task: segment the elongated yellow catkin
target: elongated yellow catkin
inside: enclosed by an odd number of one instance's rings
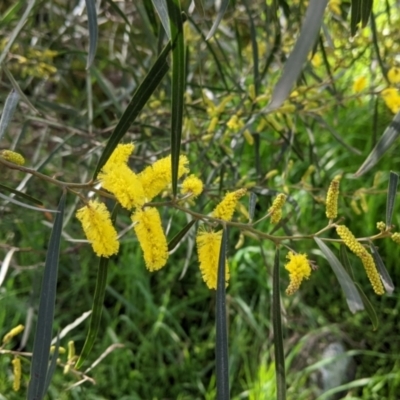
[[[346,226],[342,225],[338,225],[336,228],[337,233],[344,243],[354,254],[360,258],[363,264],[368,277],[373,288],[376,294],[381,295],[385,293],[385,291],[379,274],[376,267],[374,260],[372,256],[356,239],[350,230]]]
[[[326,201],[326,214],[327,218],[332,219],[333,219],[337,218],[338,208],[339,185],[340,181],[340,176],[334,178],[330,184],[327,194]]]
[[[21,361],[19,357],[15,357],[12,361],[14,378],[13,383],[13,390],[15,391],[19,391],[21,382]]]

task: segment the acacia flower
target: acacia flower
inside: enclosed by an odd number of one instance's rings
[[[290,283],[286,290],[286,294],[290,295],[294,294],[299,288],[303,280],[309,278],[311,274],[311,267],[307,258],[307,255],[303,254],[294,254],[293,252],[289,252],[286,258],[290,261],[285,265],[285,269],[288,270],[289,274]]]
[[[186,194],[190,193],[192,194],[192,198],[194,198],[198,196],[202,193],[203,189],[203,184],[201,180],[197,177],[194,175],[190,175],[183,181],[181,189],[181,193],[185,195]]]
[[[382,221],[378,222],[377,223],[377,229],[381,231],[382,232],[386,230],[386,224]]]
[[[119,248],[119,244],[116,231],[112,223],[110,214],[105,204],[97,201],[89,201],[88,205],[85,206],[77,211],[76,214],[77,219],[81,222],[85,235],[91,244],[94,251],[98,256],[109,257],[114,254],[118,253]]]
[[[326,214],[327,218],[331,219],[335,219],[337,217],[338,207],[339,185],[341,177],[337,175],[331,182],[327,193],[326,202]]]
[[[395,243],[400,244],[400,233],[398,232],[394,232],[391,236],[391,238]]]
[[[390,83],[395,83],[393,84],[400,83],[400,69],[396,67],[391,67],[387,74],[387,77]]]
[[[134,149],[134,145],[133,143],[130,143],[126,144],[119,144],[115,149],[105,164],[102,168],[103,171],[109,171],[114,168],[122,164],[127,164],[128,162],[129,157],[132,153]]]
[[[200,270],[204,281],[209,289],[217,289],[217,284],[218,268],[219,258],[222,236],[222,231],[215,232],[213,231],[209,232],[204,230],[198,232],[196,239],[198,256],[200,265]],[[228,285],[229,277],[230,277],[228,264],[226,260],[225,269],[225,275],[226,285]]]
[[[285,204],[287,196],[285,194],[281,193],[277,195],[268,211],[271,217],[271,221],[273,224],[277,224],[280,220],[282,216],[282,209],[284,204]]]
[[[138,175],[140,181],[144,189],[144,193],[147,201],[150,201],[164,190],[172,181],[171,160],[171,155],[156,161],[155,163],[148,167]],[[187,156],[181,155],[179,159],[178,178],[190,171],[187,167],[188,161]]]
[[[347,247],[356,255],[360,258],[363,264],[368,277],[373,288],[376,294],[380,295],[384,294],[384,288],[373,258],[371,254],[358,242],[350,230],[346,226],[342,225],[338,225],[336,228],[337,233]]]
[[[366,87],[367,81],[367,80],[365,76],[361,76],[354,81],[352,88],[353,92],[358,93],[362,91]]]
[[[381,95],[387,107],[395,114],[400,110],[400,96],[398,90],[395,88],[386,88],[388,89],[384,89],[381,93]]]
[[[25,160],[23,156],[20,154],[16,152],[9,150],[4,150],[0,152],[0,156],[6,160],[14,164],[20,165],[21,166],[25,164]]]
[[[145,196],[142,184],[138,176],[125,164],[114,164],[114,168],[110,168],[102,169],[98,176],[103,188],[104,188],[113,194],[121,205],[125,208],[129,210],[133,208],[142,206],[145,202]]]
[[[5,344],[11,341],[12,338],[16,336],[24,330],[24,325],[20,324],[12,329],[6,334],[4,336],[2,340],[2,343]]]
[[[229,221],[231,220],[237,204],[240,198],[246,194],[247,190],[243,188],[232,192],[228,192],[220,203],[217,205],[212,214],[213,217],[224,220]]]
[[[166,238],[162,227],[160,215],[157,209],[153,207],[147,207],[144,209],[138,209],[131,217],[132,221],[135,223],[134,228],[136,234],[140,245],[143,251],[145,263],[148,270],[153,271],[161,269],[166,264],[168,257],[168,247]]]
[[[19,391],[20,387],[21,379],[21,361],[19,357],[15,357],[12,361],[14,378],[13,385],[13,390],[15,391]]]

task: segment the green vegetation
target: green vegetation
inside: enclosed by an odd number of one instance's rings
[[[375,2],[370,16],[369,1],[347,0],[320,1],[322,22],[315,15],[308,27],[320,33],[314,38],[302,31],[308,8],[317,5],[316,0],[222,1],[219,11],[212,1],[104,1],[96,14],[93,1],[21,1],[0,3],[0,141],[0,338],[22,323],[25,329],[0,345],[0,399],[42,398],[61,399],[227,399],[226,386],[232,399],[328,399],[317,386],[327,364],[322,352],[333,342],[342,342],[358,368],[342,388],[349,399],[393,400],[400,391],[400,345],[396,331],[400,298],[390,284],[400,282],[398,232],[400,224],[396,194],[400,157],[393,144],[400,131],[396,114],[400,111],[399,7],[395,1]],[[92,199],[106,203],[121,243],[116,256],[96,257],[75,214]],[[158,271],[146,260],[130,215],[149,203],[159,211],[170,252],[166,265]],[[105,174],[122,176],[122,163],[110,165],[109,157],[119,144],[135,143],[128,162],[147,194],[135,201],[127,208],[113,189],[105,188]],[[214,253],[214,284],[227,256],[230,276],[225,298],[223,281],[216,290],[208,288],[199,269],[198,232],[222,232],[211,244],[223,250]],[[380,270],[386,294],[376,295],[364,269],[366,251],[370,254],[370,237],[384,264]],[[156,186],[139,173],[170,154],[172,159],[167,186],[151,196],[148,191]],[[178,167],[180,156],[187,156],[189,172],[202,180],[205,189],[197,198],[181,191],[186,175]],[[337,217],[326,218],[325,201],[330,183],[340,175]],[[308,255],[300,259],[303,275],[312,274],[297,288],[285,291],[299,272],[289,268],[288,252],[297,262],[296,253]],[[360,242],[351,253],[336,232],[337,225],[346,225]],[[229,381],[223,381],[224,345],[222,335],[228,330]],[[239,193],[224,204],[236,210],[231,221],[224,208],[214,211],[228,192]],[[49,367],[49,341],[59,333],[62,337],[53,341],[59,362]],[[21,388],[16,392],[14,359],[21,359]],[[8,150],[22,154],[27,162],[22,167]],[[286,200],[282,208],[273,201],[281,193]],[[299,41],[309,47],[299,55]],[[46,395],[45,375],[52,376]],[[282,327],[283,343],[276,333]],[[224,230],[228,242],[220,241]]]

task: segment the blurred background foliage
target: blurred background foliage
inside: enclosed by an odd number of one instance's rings
[[[396,88],[396,81],[388,78],[388,71],[399,66],[399,4],[393,0],[375,2],[371,24],[350,37],[350,1],[331,0],[325,12],[323,27],[295,88],[280,109],[270,115],[263,112],[297,38],[308,2],[302,0],[232,1],[213,39],[204,40],[216,16],[216,5],[211,1],[181,2],[187,17],[184,27],[187,67],[182,152],[190,158],[191,171],[204,181],[207,189],[192,208],[201,213],[209,213],[226,190],[247,187],[257,194],[256,219],[266,214],[273,195],[283,191],[290,196],[280,234],[316,233],[326,225],[324,198],[331,178],[343,173],[339,213],[358,238],[375,234],[377,221],[384,220],[389,170],[398,171],[400,156],[394,147],[379,164],[360,179],[353,176],[394,116],[381,91],[389,87]],[[105,1],[98,3],[99,42],[94,65],[87,71],[88,27],[84,1],[38,0],[23,28],[4,61],[0,79],[0,101],[3,105],[12,88],[6,67],[37,111],[21,101],[0,146],[23,153],[29,166],[66,182],[88,182],[104,145],[167,38],[151,2]],[[75,385],[83,377],[58,367],[50,388],[49,399],[214,399],[215,294],[202,283],[195,252],[193,230],[172,255],[163,271],[151,274],[145,268],[136,238],[128,231],[123,237],[120,253],[111,261],[100,334],[90,356],[89,365],[114,344],[120,344],[87,374],[94,380]],[[400,344],[396,332],[400,304],[398,293],[380,298],[374,295],[358,259],[350,257],[355,276],[374,306],[381,324],[375,332],[366,313],[350,314],[333,272],[311,239],[289,243],[297,252],[306,253],[319,267],[294,297],[282,296],[289,399],[315,399],[319,394],[315,363],[321,359],[324,346],[339,339],[352,354],[357,365],[349,398],[368,399],[396,399],[400,389]],[[229,321],[231,395],[235,399],[266,399],[275,396],[272,325],[270,316],[273,243],[240,237],[237,230],[231,229],[229,246],[231,273],[227,304]],[[0,207],[0,252],[2,259],[14,248],[10,270],[0,290],[0,336],[22,322],[31,333],[48,240],[53,215],[40,213],[3,201]],[[55,329],[62,329],[91,308],[98,262],[89,245],[74,241],[84,236],[73,215],[80,201],[68,194],[58,284]],[[123,140],[137,144],[130,166],[137,171],[170,152],[170,80],[165,78]],[[28,175],[1,167],[1,182],[41,199],[46,208],[55,208],[61,193],[59,188]],[[0,54],[24,11],[25,1],[1,1],[0,6]],[[0,397],[10,400],[22,398],[29,374],[29,363],[23,359],[21,393],[13,393],[10,355],[0,356]],[[395,285],[400,280],[398,246],[387,239],[376,244]],[[160,209],[169,240],[185,225],[188,216],[168,209]],[[71,331],[60,343],[64,347],[72,339],[79,353],[87,332],[87,321]],[[16,337],[10,348],[31,352],[32,334],[23,339],[23,348]],[[121,233],[130,223],[127,213],[117,219],[117,228]],[[247,199],[237,215],[240,221],[247,222]],[[265,220],[258,229],[270,233],[274,228]],[[288,277],[282,272],[282,291],[287,285]],[[392,223],[400,226],[398,207]]]

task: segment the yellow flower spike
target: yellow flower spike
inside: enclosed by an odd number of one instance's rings
[[[181,189],[181,193],[185,195],[186,194],[190,193],[192,194],[192,198],[195,198],[201,194],[203,190],[203,182],[198,178],[194,175],[190,175],[183,181]]]
[[[227,123],[227,127],[231,130],[232,130],[236,131],[241,129],[244,125],[243,121],[241,120],[237,114],[236,114],[232,116]]]
[[[393,84],[400,83],[400,69],[396,67],[391,67],[387,74],[387,77],[390,83],[395,83]]]
[[[134,230],[137,236],[144,255],[146,266],[149,271],[155,271],[160,269],[166,264],[168,257],[168,247],[166,238],[162,227],[160,215],[157,209],[153,207],[148,207],[144,209],[138,209],[131,217],[132,221],[135,223]]]
[[[245,189],[240,189],[233,192],[228,192],[220,203],[217,205],[212,214],[213,217],[227,221],[231,220],[237,204],[240,198],[246,194],[247,190]]]
[[[7,161],[17,165],[19,165],[21,166],[25,164],[25,160],[23,156],[16,152],[9,150],[4,150],[0,152],[0,156]]]
[[[361,259],[368,277],[373,288],[376,294],[381,295],[385,292],[382,282],[376,267],[373,257],[368,252],[356,239],[350,230],[346,226],[342,225],[336,226],[336,230],[339,236],[343,241],[346,246],[357,256]]]
[[[336,176],[331,182],[327,193],[326,202],[326,215],[328,219],[333,219],[337,218],[338,206],[339,187],[341,176]]]
[[[382,221],[381,221],[377,223],[377,229],[381,231],[382,232],[386,230],[386,224]]]
[[[12,360],[14,378],[13,383],[13,390],[17,392],[20,388],[21,378],[21,362],[20,358],[16,357]]]
[[[287,196],[285,194],[281,193],[274,199],[274,200],[271,207],[269,208],[268,213],[269,213],[271,217],[271,221],[273,224],[277,224],[281,219],[282,215],[282,209],[286,201]]]
[[[76,217],[81,223],[85,234],[97,256],[109,257],[114,254],[118,253],[119,247],[117,232],[111,222],[111,216],[105,204],[98,201],[89,201],[88,205],[80,209],[76,213]]]
[[[75,351],[75,346],[74,341],[69,341],[68,344],[68,356],[67,358],[69,362],[74,360],[76,354]]]
[[[398,232],[396,232],[392,234],[391,237],[391,238],[395,243],[400,244],[400,233]]]
[[[58,353],[60,354],[64,354],[66,353],[66,349],[63,347],[59,347],[58,349]],[[56,346],[54,346],[54,345],[50,347],[50,354],[54,354],[54,353]]]
[[[127,144],[119,144],[115,149],[105,164],[102,169],[104,171],[109,171],[109,170],[118,166],[122,164],[127,164],[128,162],[129,157],[132,153],[134,150],[134,145],[133,143],[129,143]]]
[[[362,92],[365,88],[367,84],[367,80],[365,76],[361,76],[355,80],[353,84],[352,89],[354,93],[358,93]]]
[[[146,201],[145,192],[140,179],[126,164],[114,164],[115,168],[103,170],[99,173],[98,178],[100,180],[102,187],[112,193],[123,207],[129,210],[143,205]]]
[[[211,120],[209,125],[207,129],[207,133],[212,133],[216,130],[219,120],[219,118],[217,117],[213,117]]]
[[[217,280],[219,256],[222,237],[222,231],[215,232],[199,231],[196,239],[197,249],[201,272],[203,280],[209,289],[217,289]],[[228,264],[226,260],[225,271],[226,286],[228,285],[229,277],[230,277]]]
[[[387,88],[381,92],[381,95],[386,105],[393,113],[397,113],[400,109],[400,96],[397,88]]]
[[[311,274],[311,267],[307,258],[307,255],[303,254],[294,254],[293,252],[289,252],[286,258],[290,261],[285,265],[285,269],[289,272],[289,277],[290,281],[289,285],[286,290],[286,294],[291,295],[295,293],[299,288],[303,280],[309,278]]]
[[[247,143],[252,146],[253,144],[254,146],[254,138],[252,134],[251,134],[249,130],[246,129],[243,133],[243,135]]]
[[[21,333],[24,329],[24,325],[20,324],[12,329],[6,334],[5,334],[3,338],[2,343],[5,344],[11,341],[11,339]]]
[[[145,198],[150,201],[164,190],[172,182],[171,159],[171,155],[156,161],[155,163],[148,167],[138,175],[139,180],[143,186]],[[189,161],[186,156],[181,155],[179,159],[178,178],[190,171],[187,166]]]

